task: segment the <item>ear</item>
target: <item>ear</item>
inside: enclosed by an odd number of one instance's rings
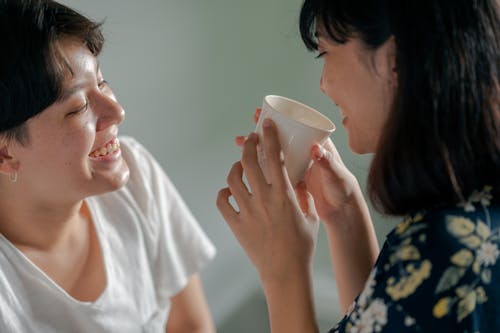
[[[394,36],[390,36],[384,43],[377,48],[375,58],[375,64],[377,72],[395,88],[398,84],[398,78],[396,58],[396,42]]]
[[[389,45],[388,46],[389,49],[388,54],[388,61],[390,66],[391,80],[394,86],[397,87],[398,83],[397,59],[397,47],[396,42],[394,36],[391,36],[388,41]]]
[[[20,163],[17,159],[12,156],[9,150],[9,146],[5,139],[0,139],[0,174],[11,175],[15,173],[19,170]]]

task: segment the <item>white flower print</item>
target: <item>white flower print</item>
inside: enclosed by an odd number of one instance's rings
[[[375,299],[370,305],[366,311],[367,313],[371,313],[371,315],[373,318],[374,322],[382,326],[384,326],[387,322],[387,307],[383,301],[382,299]]]
[[[404,324],[408,327],[412,326],[416,323],[415,319],[410,316],[406,316],[404,322]]]
[[[474,212],[475,208],[473,203],[481,203],[482,206],[486,207],[490,205],[491,201],[492,197],[493,198],[491,193],[492,187],[488,186],[485,186],[483,190],[479,192],[480,191],[474,191],[466,202],[459,203],[458,206],[463,208],[465,212]]]
[[[465,212],[469,212],[468,213],[476,211],[475,210],[475,208],[473,204],[469,201],[465,202],[463,202],[458,204],[458,206],[463,208]]]
[[[488,243],[483,243],[477,252],[477,259],[479,263],[485,266],[490,266],[495,264],[498,257],[499,257],[500,253],[497,244],[492,243],[490,242],[486,242]]]
[[[372,295],[374,290],[375,282],[376,269],[373,269],[370,274],[368,278],[364,288],[358,299],[358,304],[360,308],[364,308],[367,306],[368,302]]]
[[[387,307],[382,299],[375,299],[361,315],[359,319],[354,324],[351,330],[352,333],[369,333],[380,332],[383,327],[387,322]]]

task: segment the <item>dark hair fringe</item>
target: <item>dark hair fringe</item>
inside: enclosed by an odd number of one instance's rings
[[[25,121],[37,115],[58,99],[62,91],[62,84],[67,69],[71,74],[71,69],[57,47],[57,41],[66,37],[80,39],[93,55],[98,56],[102,49],[104,42],[104,38],[101,31],[102,22],[94,22],[72,9],[66,6],[51,0],[1,0],[0,5],[0,30],[5,37],[4,44],[5,53],[1,56],[0,73],[0,92],[2,96],[0,103],[0,134],[9,139],[14,139],[23,145],[29,142],[28,134],[24,127]]]
[[[327,31],[333,39],[339,35],[344,38],[360,37],[369,47],[376,48],[392,34],[395,38],[397,50],[398,89],[393,107],[382,134],[370,170],[368,181],[368,191],[371,201],[378,210],[385,214],[402,215],[421,209],[452,205],[465,199],[475,190],[480,190],[486,185],[491,185],[498,191],[500,187],[500,90],[499,86],[500,54],[500,11],[496,0],[473,1],[467,0],[434,1],[430,0],[411,1],[385,0],[360,1],[352,0],[348,1],[306,0],[301,11],[300,22],[301,35],[307,48],[314,50],[317,46],[314,34],[317,22],[329,22],[329,26],[334,32]]]

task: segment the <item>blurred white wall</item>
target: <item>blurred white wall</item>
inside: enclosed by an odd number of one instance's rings
[[[257,275],[215,207],[216,194],[225,184],[226,175],[232,163],[239,159],[239,149],[232,144],[234,136],[248,133],[254,129],[252,116],[265,94],[281,94],[298,100],[317,108],[339,125],[332,137],[346,163],[364,186],[370,156],[354,156],[348,149],[346,131],[342,128],[338,111],[318,89],[322,62],[305,50],[298,32],[298,19],[301,0],[260,0],[244,1],[222,0],[64,0],[62,2],[96,20],[106,20],[103,29],[107,40],[101,58],[101,69],[127,113],[120,133],[135,136],[153,153],[165,169],[218,249],[218,256],[202,273],[208,301],[218,326],[235,314],[231,312],[259,289]],[[325,236],[320,235],[315,264],[315,284],[319,316],[333,321],[339,316],[334,282],[332,277]],[[376,227],[380,241],[392,225],[375,215]],[[249,318],[251,324],[260,318]]]

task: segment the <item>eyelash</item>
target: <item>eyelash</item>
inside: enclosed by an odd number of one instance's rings
[[[109,86],[109,85],[108,81],[104,80],[102,80],[98,85],[99,88],[102,89],[108,86]]]
[[[75,115],[83,112],[87,110],[89,104],[88,100],[86,100],[85,105],[81,108],[75,111],[69,113],[68,115]]]
[[[69,116],[78,114],[83,112],[87,110],[89,103],[89,102],[86,98],[85,105],[78,110],[68,113]],[[98,85],[99,89],[101,89],[101,90],[109,86],[109,85],[108,81],[104,80],[102,80]]]
[[[321,58],[327,53],[324,51],[322,52],[318,52],[320,53],[316,56],[314,57],[317,59]]]

